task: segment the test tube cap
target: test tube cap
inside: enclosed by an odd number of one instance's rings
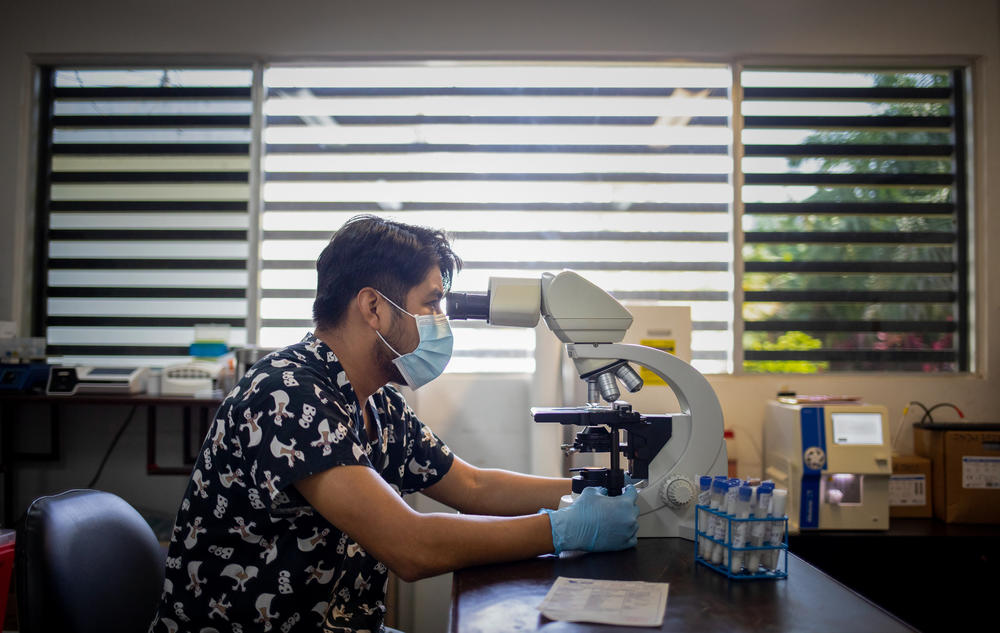
[[[738,493],[739,497],[740,502],[749,501],[752,495],[753,491],[753,487],[747,484],[743,484],[739,489]]]
[[[712,477],[709,475],[702,475],[699,480],[700,487],[703,491],[709,489],[712,483]]]

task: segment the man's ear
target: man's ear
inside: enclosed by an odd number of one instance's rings
[[[359,314],[364,322],[374,329],[380,330],[388,325],[383,322],[388,316],[384,314],[379,315],[381,306],[378,293],[373,289],[369,287],[365,287],[360,290],[355,298],[355,304]]]

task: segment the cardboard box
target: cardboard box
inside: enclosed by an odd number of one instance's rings
[[[929,518],[933,516],[932,491],[932,469],[930,459],[915,455],[892,455],[892,474],[890,478],[889,491],[890,518]]]
[[[929,458],[932,463],[932,500],[935,517],[949,523],[1000,523],[1000,424],[956,423],[914,425],[914,444],[916,454]]]

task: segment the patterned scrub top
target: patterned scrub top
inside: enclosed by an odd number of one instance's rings
[[[225,398],[206,437],[177,515],[167,557],[165,587],[150,632],[231,633],[313,631],[381,631],[388,576],[387,567],[313,509],[292,483],[339,465],[360,465],[373,468],[400,496],[429,487],[446,474],[454,457],[442,441],[419,421],[396,388],[387,385],[372,395],[370,412],[379,440],[369,443],[359,403],[340,363],[330,348],[310,333],[299,343],[272,353],[255,364]]]

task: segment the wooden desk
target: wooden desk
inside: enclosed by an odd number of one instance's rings
[[[66,405],[132,406],[145,408],[147,432],[147,475],[189,475],[202,439],[207,432],[208,420],[221,403],[221,399],[172,396],[152,396],[144,394],[51,396],[43,394],[1,393],[0,398],[0,472],[3,476],[2,521],[3,526],[11,526],[14,520],[16,463],[28,461],[54,461],[60,458],[60,421],[59,406]],[[157,459],[156,440],[157,410],[163,407],[181,407],[184,441],[179,466],[160,466]],[[50,426],[50,445],[48,451],[32,453],[19,452],[15,448],[15,426],[22,422],[21,408],[27,404],[48,405],[48,422]],[[194,429],[192,413],[196,408],[199,413],[199,422],[193,450],[191,446]]]
[[[508,633],[514,631],[633,633],[654,629],[549,621],[535,609],[558,576],[665,582],[671,583],[662,631],[713,631],[762,633],[772,631],[820,632],[849,631],[883,632],[915,630],[793,554],[789,556],[787,580],[733,581],[694,562],[693,543],[679,538],[656,539],[640,539],[637,548],[622,552],[578,555],[571,557],[548,556],[514,563],[469,568],[454,573],[451,620],[451,633]]]

